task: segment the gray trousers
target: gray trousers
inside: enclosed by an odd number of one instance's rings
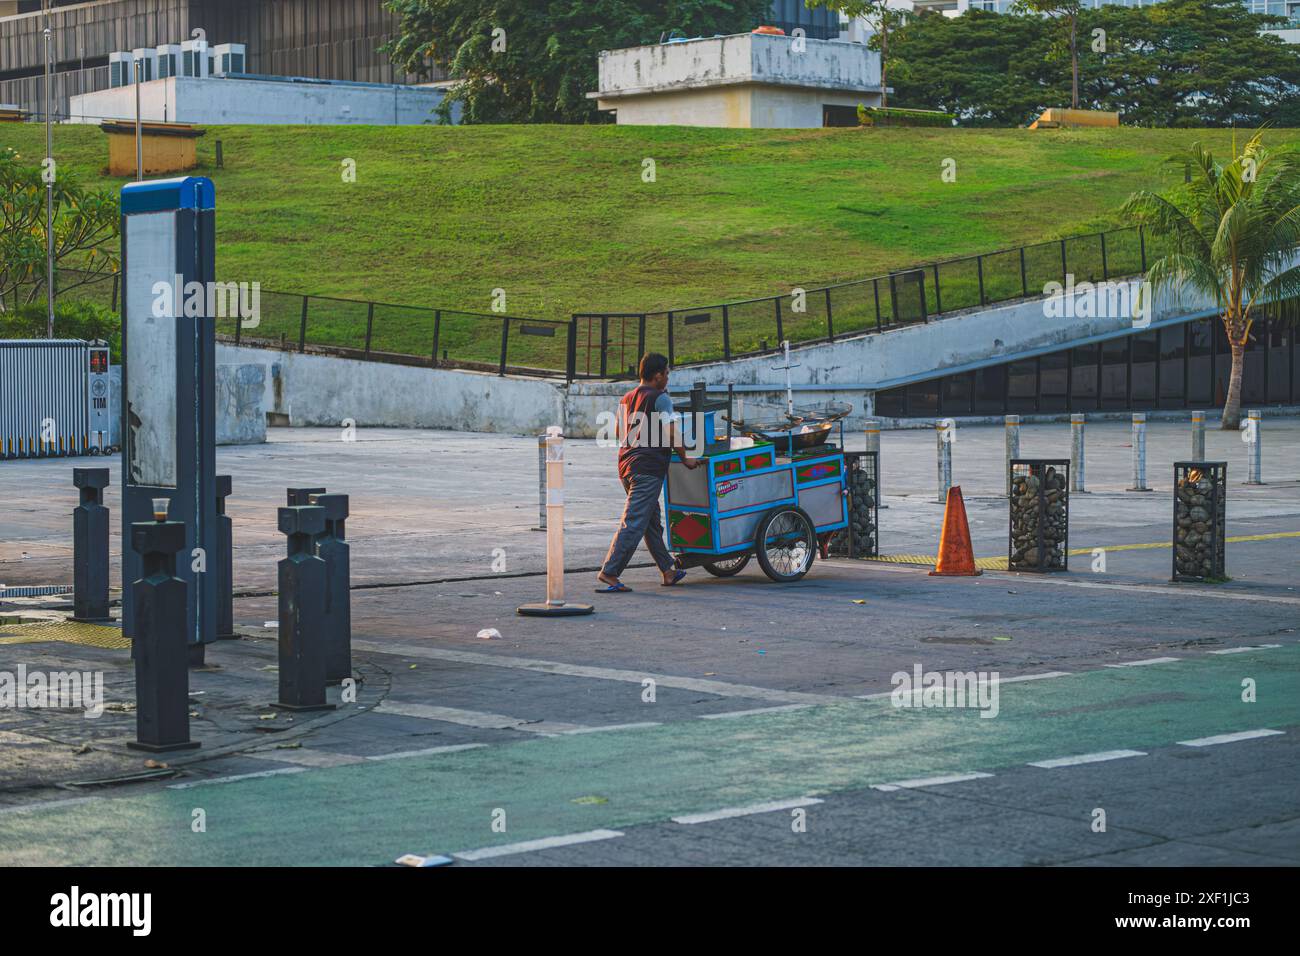
[[[635,474],[622,481],[627,498],[619,529],[615,535],[601,571],[608,577],[619,577],[632,559],[639,542],[643,540],[659,568],[664,571],[674,568],[674,561],[664,542],[664,534],[659,501],[664,479],[653,475]]]

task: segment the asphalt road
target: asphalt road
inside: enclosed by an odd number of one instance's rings
[[[504,546],[513,572],[535,569],[543,536],[529,530],[536,508],[531,439],[457,435],[456,469],[431,467],[415,450],[446,435],[396,434],[342,450],[323,435],[290,433],[265,448],[228,450],[224,464],[244,467],[236,528],[236,581],[252,592],[267,582],[283,541],[266,527],[286,484],[308,484],[325,467],[339,467],[355,503],[353,631],[357,695],[326,715],[291,718],[266,707],[276,694],[275,598],[252,595],[235,601],[241,640],[215,645],[191,679],[191,732],[201,751],[167,756],[156,780],[121,782],[146,769],[144,756],[124,748],[134,731],[132,676],[126,650],[62,642],[0,643],[0,670],[74,668],[103,672],[109,709],[93,721],[72,710],[0,710],[0,863],[384,864],[407,852],[453,854],[458,866],[575,864],[1244,865],[1300,863],[1300,497],[1294,424],[1279,424],[1267,486],[1230,486],[1228,584],[1169,585],[1169,489],[1125,494],[1124,459],[1104,465],[1098,437],[1095,491],[1072,502],[1071,544],[1087,549],[1063,576],[988,572],[976,578],[936,578],[909,564],[820,561],[802,583],[778,587],[752,568],[726,581],[694,571],[683,586],[664,590],[648,568],[629,571],[632,595],[591,595],[591,573],[568,574],[568,594],[597,604],[592,617],[553,621],[517,617],[516,606],[543,597],[543,578],[491,573],[491,549]],[[56,496],[70,463],[33,462],[0,469],[0,572],[15,584],[66,578],[68,503]],[[885,551],[933,552],[941,509],[932,501],[933,434],[887,434],[900,479],[886,484]],[[1005,501],[998,498],[1000,428],[959,438],[977,554],[995,556],[1005,544]],[[594,447],[572,454],[572,565],[596,560],[612,528],[609,464]],[[890,699],[896,673],[974,674],[985,696],[971,700]],[[1182,438],[1172,427],[1151,444],[1171,461]],[[1068,430],[1041,426],[1045,452]],[[1105,548],[1106,569],[1097,571],[1091,548]]]

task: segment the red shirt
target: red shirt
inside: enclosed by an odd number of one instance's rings
[[[625,394],[620,401],[619,435],[620,439],[618,462],[620,478],[626,479],[635,474],[646,474],[662,477],[667,475],[672,450],[668,443],[667,422],[661,413],[656,413],[656,403],[665,392],[643,384]]]

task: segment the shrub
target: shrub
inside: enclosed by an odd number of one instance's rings
[[[864,126],[949,127],[954,126],[955,114],[938,111],[886,107],[868,107],[859,103],[858,110],[859,123]]]
[[[119,314],[92,302],[79,300],[62,301],[57,299],[54,328],[55,338],[64,338],[107,341],[111,350],[111,361],[120,363],[121,329]],[[17,310],[0,313],[0,338],[45,338],[47,329],[47,311],[43,301],[20,306]]]

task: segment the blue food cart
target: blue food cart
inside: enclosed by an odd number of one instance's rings
[[[699,468],[688,470],[674,453],[664,491],[668,543],[680,567],[701,566],[717,577],[736,575],[754,556],[769,579],[781,583],[798,581],[810,570],[821,540],[849,524],[843,449],[827,442],[805,447],[793,436],[784,441],[732,442],[729,411],[727,436],[717,439],[714,418],[731,403],[703,401],[703,386],[697,386],[690,403],[675,407],[682,414],[687,447],[701,451]],[[694,428],[703,427],[701,441],[695,441]]]

